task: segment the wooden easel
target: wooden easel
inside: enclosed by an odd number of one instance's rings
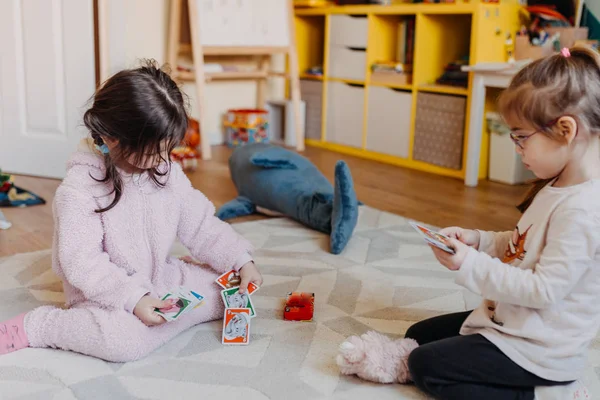
[[[276,76],[288,78],[290,82],[290,91],[295,117],[296,151],[304,151],[304,133],[301,118],[300,89],[295,30],[293,0],[279,0],[288,2],[289,46],[269,47],[203,46],[198,25],[198,9],[196,0],[171,0],[168,48],[168,61],[173,79],[177,81],[195,81],[201,136],[201,158],[208,161],[211,157],[211,149],[205,121],[205,83],[218,80],[252,80],[257,82],[257,108],[264,108],[266,103],[267,81],[269,77]],[[258,65],[254,71],[230,71],[206,73],[204,63],[210,60],[228,63],[247,62],[254,62]],[[271,59],[274,54],[287,54],[289,74],[270,70]],[[191,53],[193,64],[193,71],[181,71],[177,69],[179,55]]]

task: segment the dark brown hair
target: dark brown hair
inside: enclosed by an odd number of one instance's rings
[[[167,166],[166,170],[159,169],[158,165],[144,171],[158,187],[164,187],[165,183],[159,177],[168,176],[171,160],[162,156],[166,149],[168,155],[183,139],[187,128],[188,118],[182,92],[166,72],[159,68],[154,60],[145,60],[140,68],[124,70],[109,78],[98,90],[93,97],[93,106],[84,113],[83,120],[96,144],[103,145],[103,137],[118,140],[117,148],[104,156],[106,171],[104,178],[94,180],[110,183],[113,188],[114,198],[111,204],[104,208],[95,211],[99,213],[112,209],[119,201],[122,195],[123,187],[122,178],[116,166],[118,161],[132,158],[137,165],[146,157],[159,155],[160,163],[165,162]]]
[[[600,133],[600,55],[590,48],[576,47],[569,50],[570,55],[566,56],[560,53],[534,61],[526,66],[516,74],[508,88],[499,97],[499,110],[502,115],[521,121],[527,121],[543,134],[555,140],[563,140],[558,130],[549,123],[565,115],[572,115],[577,121],[579,130],[583,129],[591,133]],[[536,180],[524,200],[517,208],[522,212],[528,208],[539,191],[555,178]]]

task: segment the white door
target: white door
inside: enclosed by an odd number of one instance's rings
[[[76,148],[78,142],[86,133],[81,120],[88,99],[92,96],[95,88],[95,64],[93,7],[92,0],[0,0],[0,168],[7,172],[59,178],[64,177],[68,158]]]

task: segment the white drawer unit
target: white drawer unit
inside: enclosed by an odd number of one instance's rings
[[[535,175],[524,166],[519,155],[515,151],[515,147],[509,135],[510,128],[503,123],[500,115],[494,112],[486,112],[487,126],[490,136],[489,170],[488,175],[489,180],[513,185],[522,184],[535,179]]]
[[[330,15],[330,45],[346,46],[351,47],[366,48],[368,36],[368,20],[366,16],[338,15]]]
[[[367,136],[366,149],[372,151],[404,158],[408,158],[409,154],[410,132],[412,100],[412,93],[405,91],[383,87],[370,87],[368,97],[367,130],[368,134]]]
[[[339,82],[327,82],[327,103],[326,142],[339,144],[358,148],[362,148],[364,104],[364,87],[360,85],[355,85]]]
[[[329,51],[329,61],[328,76],[333,78],[353,80],[364,81],[366,72],[366,51],[337,45],[331,45]]]

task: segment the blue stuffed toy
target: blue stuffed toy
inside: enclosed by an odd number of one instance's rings
[[[342,252],[352,235],[358,219],[358,202],[355,194],[352,177],[346,162],[338,161],[335,167],[335,189],[321,172],[307,158],[281,147],[263,143],[255,143],[236,148],[228,161],[232,179],[238,191],[239,197],[227,203],[217,211],[216,216],[223,220],[252,214],[259,211],[268,214],[282,214],[316,230],[330,235],[330,252],[337,255]]]

